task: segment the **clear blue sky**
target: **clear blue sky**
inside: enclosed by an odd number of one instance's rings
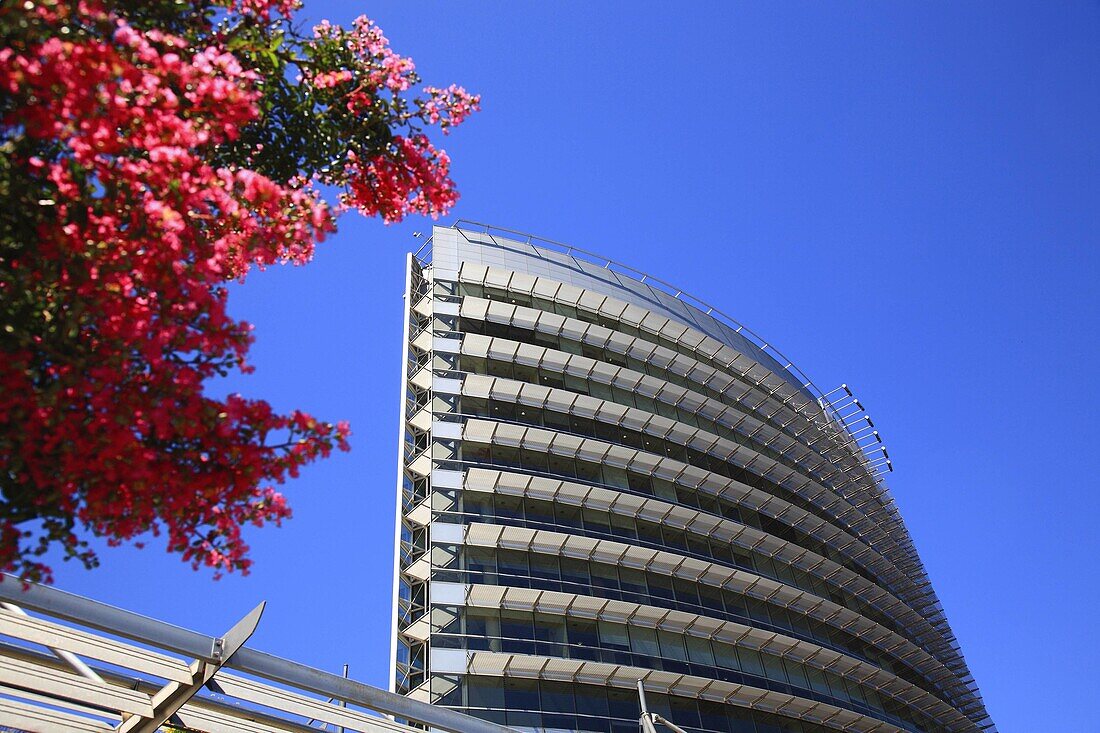
[[[1100,730],[1084,703],[1096,695],[1098,644],[1096,432],[1100,246],[1100,7],[1096,2],[970,3],[553,3],[335,1],[306,3],[305,17],[346,22],[361,12],[377,19],[400,52],[412,55],[429,84],[461,83],[484,95],[483,111],[447,140],[463,199],[454,214],[568,241],[650,271],[721,307],[768,338],[826,389],[846,381],[861,394],[896,460],[891,487],[1001,733]],[[221,633],[262,598],[270,603],[253,645],[337,672],[347,662],[358,679],[386,685],[404,254],[431,223],[420,220],[394,227],[348,218],[310,266],[257,273],[231,296],[231,312],[256,324],[255,375],[233,382],[243,393],[354,424],[354,451],[312,468],[286,489],[297,515],[286,527],[250,533],[257,567],[252,576],[215,582],[165,555],[159,543],[146,550],[105,550],[98,572],[59,567],[58,585],[209,633]]]

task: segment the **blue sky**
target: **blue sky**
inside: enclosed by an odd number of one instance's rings
[[[1100,655],[1098,639],[1096,431],[1100,253],[1100,6],[1095,3],[531,3],[307,1],[304,17],[346,22],[362,12],[379,21],[398,51],[413,57],[428,84],[460,83],[484,96],[483,111],[446,140],[463,199],[453,215],[529,231],[608,255],[668,280],[725,310],[773,342],[826,390],[845,381],[860,393],[898,466],[889,483],[1001,732],[1098,730],[1081,702],[1094,696]],[[250,532],[256,568],[251,576],[214,581],[152,547],[103,551],[99,571],[59,566],[56,585],[215,635],[264,598],[270,603],[252,645],[336,672],[347,662],[356,678],[386,685],[404,255],[431,224],[421,219],[392,227],[348,217],[309,266],[259,272],[231,295],[231,312],[256,324],[255,373],[232,386],[277,406],[352,421],[354,450],[308,470],[285,489],[297,516],[283,528]]]

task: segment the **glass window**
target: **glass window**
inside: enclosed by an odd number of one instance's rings
[[[614,567],[600,564],[592,564],[589,568],[592,585],[599,588],[603,588],[618,589],[619,585],[618,579],[618,575]]]
[[[601,440],[616,444],[619,442],[619,428],[613,424],[598,422],[595,425],[595,437]]]
[[[466,613],[464,620],[466,635],[473,636],[487,636],[486,616],[477,614],[472,609]]]
[[[631,647],[634,652],[648,656],[655,657],[660,657],[660,649],[657,639],[656,630],[645,627],[635,626],[630,628]]]
[[[809,681],[806,676],[806,668],[802,665],[788,660],[784,660],[784,666],[786,670],[788,679],[791,685],[804,689],[810,689]]]
[[[697,588],[698,584],[688,579],[679,577],[673,577],[673,583],[676,599],[681,602],[696,605],[700,605]]]
[[[653,478],[653,491],[654,495],[667,501],[675,502],[679,501],[677,494],[676,489],[672,483],[663,479]]]
[[[546,347],[556,349],[558,349],[559,337],[555,335],[540,332],[536,332],[533,336],[534,343]]]
[[[565,432],[569,432],[571,428],[568,415],[550,410],[547,410],[542,412],[542,421],[544,426],[550,429]],[[572,474],[572,468],[568,473]]]
[[[598,626],[601,645],[603,648],[624,651],[630,651],[630,639],[626,625],[607,621],[599,621]]]
[[[496,495],[495,502],[496,514],[501,517],[516,518],[523,518],[523,508],[522,501],[520,497],[505,495]]]
[[[493,458],[495,464],[510,467],[521,468],[521,464],[520,453],[519,449],[507,446],[498,446],[493,446]]]
[[[498,554],[497,564],[501,574],[516,576],[525,576],[529,575],[527,554],[515,551],[501,550]]]
[[[573,686],[567,683],[548,681],[543,681],[540,685],[541,689],[542,707],[544,711],[559,713],[571,713],[575,712]]]
[[[473,708],[491,708],[500,709],[505,707],[505,697],[501,679],[481,677],[465,677],[468,705]]]
[[[692,553],[701,556],[707,557],[711,556],[711,550],[710,545],[707,540],[691,533],[686,533],[688,550]]]
[[[491,376],[506,378],[511,379],[513,373],[512,368],[512,364],[509,362],[494,360],[489,360],[487,366],[487,373]]]
[[[765,676],[765,671],[759,655],[757,652],[743,648],[737,650],[742,670],[749,674],[762,677]]]
[[[594,435],[594,424],[591,420],[575,415],[570,415],[570,431],[578,435],[590,436]]]
[[[635,522],[633,518],[611,512],[610,517],[613,532],[616,536],[631,539],[636,539]],[[607,471],[606,465],[604,470]]]
[[[636,690],[630,690],[619,688],[607,688],[608,713],[610,717],[631,719],[636,721],[639,717],[638,694]]]
[[[746,599],[746,603],[749,612],[749,616],[755,621],[766,623],[770,623],[770,617],[768,614],[767,605],[760,601],[753,599]]]
[[[725,609],[723,601],[725,594],[720,589],[703,584],[697,586],[697,590],[700,600],[700,604],[706,608],[721,612]]]
[[[512,705],[509,701],[509,709],[506,713],[506,725],[513,728],[534,729],[542,728],[542,717],[540,713],[536,712],[530,712],[524,709],[511,709]],[[537,701],[537,692],[535,698]]]
[[[554,454],[549,454],[549,469],[552,474],[567,476],[575,476],[574,460]]]
[[[674,594],[671,576],[652,573],[647,578],[650,594],[657,598],[670,600],[674,598]]]
[[[460,408],[463,413],[471,415],[480,416],[488,415],[488,404],[486,400],[479,398],[464,396],[461,397]]]
[[[625,591],[643,594],[647,594],[648,590],[645,573],[639,570],[631,568],[619,567],[618,571],[621,588]]]
[[[589,393],[594,397],[603,400],[610,401],[614,401],[614,395],[610,386],[601,382],[595,381],[590,382]]]
[[[460,707],[464,706],[462,698],[462,687],[454,682],[453,679],[437,676],[432,678],[431,684],[432,692],[435,698],[432,703],[441,706]]]
[[[530,555],[530,571],[532,576],[539,578],[555,580],[560,579],[560,574],[558,566],[558,561],[556,556],[539,554],[535,553]]]
[[[749,713],[743,710],[739,710],[735,712],[731,711],[728,718],[728,721],[730,733],[756,733],[757,729],[752,720]]]
[[[538,640],[559,643],[564,643],[566,638],[565,633],[565,621],[560,617],[546,614],[534,613],[534,638]]]
[[[560,557],[559,562],[561,569],[562,580],[582,584],[588,584],[589,581],[588,562],[576,558]]]
[[[500,611],[500,620],[501,636],[506,638],[521,639],[530,639],[534,638],[532,621],[532,614],[524,612],[507,610]]]
[[[523,465],[525,469],[542,473],[548,471],[548,454],[536,451],[523,451],[521,456]]]
[[[700,716],[700,723],[701,727],[707,730],[724,733],[728,732],[728,726],[727,715],[725,706],[720,703],[707,700],[700,700],[698,705]]]
[[[599,718],[605,718],[609,715],[607,695],[605,689],[582,685],[571,686],[575,696],[576,712],[580,715],[587,715]]]
[[[464,550],[464,555],[466,562],[466,569],[474,571],[495,572],[496,568],[496,558],[494,552],[487,548],[469,547]]]
[[[470,443],[463,440],[461,456],[465,460],[480,463],[486,463],[491,461],[491,451],[489,445]]]
[[[630,472],[628,475],[628,480],[629,488],[633,491],[645,494],[653,494],[653,478],[636,473]]]
[[[464,512],[482,517],[493,517],[495,513],[492,495],[483,494],[472,492],[468,492],[463,495],[462,506]]]
[[[717,665],[724,668],[735,670],[739,670],[740,666],[735,647],[727,643],[713,640],[712,644]]]
[[[541,522],[551,524],[555,523],[554,505],[550,502],[531,500],[526,500],[524,506],[526,519],[529,521]]]
[[[592,532],[602,534],[610,534],[610,525],[608,513],[599,511],[593,509],[585,508],[582,513],[584,522],[585,529]]]
[[[547,387],[557,389],[563,389],[566,385],[565,381],[561,375],[549,373],[544,371],[539,374],[541,384]]]
[[[727,566],[734,566],[735,564],[731,548],[728,544],[719,541],[711,542],[711,554],[717,562]]]
[[[663,657],[679,661],[687,661],[688,657],[684,644],[684,637],[680,634],[659,630],[658,634]]]
[[[788,682],[782,661],[778,658],[767,654],[762,655],[766,676],[770,679],[782,683]]]
[[[696,728],[700,728],[700,719],[697,702],[693,699],[688,699],[680,697],[670,696],[669,700],[671,709],[671,715],[670,720],[680,727]]]
[[[805,670],[808,680],[810,688],[816,692],[825,695],[832,695],[823,672],[817,669],[811,668],[806,668]]]
[[[596,622],[585,619],[575,618],[571,618],[567,620],[568,638],[568,644],[573,645],[595,647],[599,647],[599,636]]]
[[[432,609],[430,616],[432,626],[436,633],[461,633],[461,619],[457,607],[451,606],[440,606]]]
[[[587,394],[588,392],[588,382],[583,378],[567,373],[564,376],[565,386],[569,389],[576,392]]]
[[[585,461],[576,461],[576,476],[583,481],[594,483],[601,483],[601,472],[599,464],[590,463]]]
[[[540,707],[537,681],[512,677],[502,677],[504,688],[505,703],[509,709],[509,723],[511,726],[511,710],[538,710]]]
[[[604,483],[617,488],[629,488],[628,474],[625,469],[605,464],[603,468]]]
[[[582,354],[586,357],[598,361],[603,361],[603,349],[599,348],[587,343],[581,343],[580,345]]]
[[[575,354],[583,354],[583,348],[581,344],[565,338],[559,338],[558,341],[557,349],[566,353]]]
[[[666,526],[663,530],[665,544],[670,547],[682,549],[687,549],[687,544],[686,533],[682,530]]]
[[[704,638],[690,635],[686,637],[686,643],[689,660],[694,663],[709,666],[716,666],[716,665],[710,641]]]
[[[660,525],[654,522],[642,519],[637,519],[636,523],[639,539],[645,541],[659,544],[663,544],[663,539]]]
[[[492,418],[502,420],[515,420],[516,416],[516,412],[515,407],[512,403],[496,401],[490,403],[489,413]]]
[[[538,370],[531,366],[515,363],[513,366],[514,379],[521,381],[532,383],[538,383],[539,379],[539,375]]]

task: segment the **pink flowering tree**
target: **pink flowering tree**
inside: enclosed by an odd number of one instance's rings
[[[427,137],[433,127],[447,133],[478,108],[478,98],[457,87],[421,87],[411,60],[394,52],[379,28],[363,17],[347,29],[324,23],[306,34],[296,30],[294,0],[85,0],[0,3],[0,204],[0,568],[31,580],[50,580],[42,555],[54,548],[92,568],[98,562],[86,539],[98,535],[113,544],[164,534],[168,547],[193,565],[246,573],[250,563],[240,527],[282,521],[291,513],[277,487],[311,461],[347,447],[348,426],[319,421],[304,413],[276,414],[266,402],[234,395],[219,400],[203,392],[208,379],[247,367],[250,326],[227,315],[227,281],[244,279],[252,267],[305,262],[342,213],[351,209],[393,223],[410,214],[443,215],[457,200],[447,155]],[[318,194],[318,186],[343,191],[331,205]]]

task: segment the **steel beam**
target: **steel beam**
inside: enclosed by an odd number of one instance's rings
[[[152,697],[153,716],[133,716],[123,722],[118,728],[119,733],[154,733],[200,690],[204,687],[234,654],[239,651],[258,626],[266,603],[262,602],[229,630],[225,636],[213,640],[210,653],[212,660],[198,659],[191,665],[192,679],[190,683],[175,681],[169,683]]]

